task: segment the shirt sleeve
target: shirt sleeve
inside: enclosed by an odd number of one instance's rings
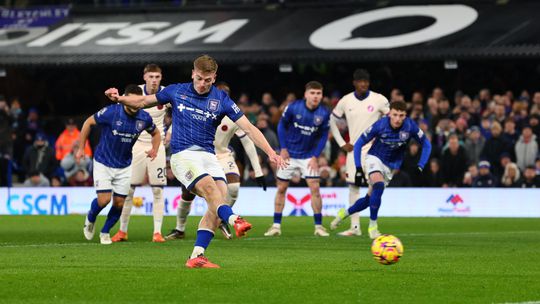
[[[112,112],[114,112],[111,106],[109,106],[103,108],[96,113],[94,114],[94,118],[98,124],[110,124],[110,123],[112,120],[114,113]]]
[[[342,118],[344,115],[344,111],[343,107],[344,101],[343,103],[343,99],[344,98],[340,99],[335,107],[332,112],[332,115],[334,115],[339,118]]]
[[[144,130],[150,134],[152,134],[156,128],[156,126],[153,122],[152,120],[148,121],[147,122],[147,128]]]
[[[422,150],[418,165],[420,168],[424,169],[424,168],[426,164],[429,159],[431,152],[431,148],[432,150],[431,144],[429,140],[422,130],[411,120],[412,128],[412,136],[416,141],[422,145]]]
[[[176,90],[177,85],[168,85],[168,86],[161,90],[156,94],[156,98],[161,105],[171,103],[174,99],[174,97]]]
[[[380,119],[379,121],[375,123],[366,130],[359,138],[354,145],[354,155],[355,165],[357,168],[362,166],[361,161],[361,151],[363,146],[367,143],[371,141],[374,137],[378,135],[379,123],[377,123],[381,121]]]
[[[233,122],[236,122],[239,118],[243,116],[244,114],[241,110],[229,96],[224,93],[222,94],[225,95],[225,96],[223,100],[224,102],[223,107],[225,115],[230,118]]]
[[[390,107],[390,104],[387,98],[381,94],[381,98],[382,106],[380,110],[380,112],[382,115],[386,115],[388,114],[390,110],[389,105]]]
[[[246,134],[241,128],[237,128],[236,132],[235,130],[235,135],[240,138],[244,138],[242,137],[246,136]]]

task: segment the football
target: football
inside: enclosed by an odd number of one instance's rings
[[[385,265],[389,265],[397,263],[403,254],[404,249],[402,244],[400,240],[396,237],[388,234],[384,234],[374,239],[371,246],[371,250],[374,258],[378,263]]]

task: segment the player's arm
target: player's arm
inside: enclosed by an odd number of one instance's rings
[[[282,113],[282,118],[279,120],[277,128],[277,133],[280,146],[280,156],[285,159],[289,159],[288,147],[287,146],[286,137],[287,129],[289,128],[291,120],[291,114],[289,110],[289,106],[287,106],[284,110],[283,115]]]
[[[159,131],[157,127],[153,124],[152,123],[153,129],[151,131],[147,129],[147,131],[152,137],[151,141],[152,145],[152,149],[148,151],[146,151],[147,157],[151,158],[152,161],[156,158],[158,149],[161,142],[161,136]],[[149,128],[152,129],[152,127]]]
[[[79,135],[79,143],[85,143],[87,140],[91,130],[91,127],[97,124],[95,117],[92,115],[86,119],[83,125]],[[76,157],[76,161],[79,162],[82,157],[84,156],[85,152],[84,153],[84,149],[81,144],[80,147],[77,151],[75,157]]]
[[[133,95],[127,96],[119,95],[117,88],[110,88],[104,92],[105,94],[111,101],[120,103],[129,107],[137,109],[148,108],[158,105],[158,100],[155,94],[151,95]]]
[[[333,136],[338,146],[347,152],[351,152],[353,149],[352,145],[344,140],[337,125],[337,121],[344,116],[345,113],[343,107],[343,103],[341,99],[337,104],[335,108],[333,110],[330,119],[330,129]]]
[[[429,159],[431,153],[432,147],[430,141],[421,129],[417,128],[417,130],[413,136],[417,142],[419,142],[422,146],[422,150],[420,158],[418,163],[418,167],[421,172],[424,168]]]
[[[354,155],[355,165],[357,169],[357,170],[362,168],[361,159],[361,151],[363,146],[371,141],[377,134],[377,128],[378,124],[376,122],[375,124],[368,128],[359,138],[354,145]]]
[[[277,168],[283,168],[287,165],[285,161],[278,155],[276,153],[272,148],[259,129],[252,125],[246,117],[245,115],[240,116],[235,122],[247,135],[255,144],[255,145],[263,150],[268,156],[270,161],[276,164]]]
[[[319,141],[316,146],[313,153],[313,157],[314,157],[318,158],[322,152],[328,140],[329,128],[330,128],[328,120],[326,120],[322,125],[320,131],[320,137]]]
[[[244,134],[239,138],[254,170],[255,175],[257,184],[262,187],[265,192],[267,187],[265,178],[261,168],[258,155],[254,144],[252,140]]]

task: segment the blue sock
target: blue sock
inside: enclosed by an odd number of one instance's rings
[[[101,231],[103,233],[109,233],[111,229],[118,221],[121,215],[122,211],[122,207],[116,207],[113,205],[108,213],[106,221]]]
[[[229,217],[234,214],[231,207],[225,204],[222,205],[217,208],[217,213],[220,219],[227,223],[229,223]]]
[[[282,218],[282,213],[274,213],[274,221],[272,221],[276,224],[281,224]]]
[[[195,246],[199,246],[204,248],[205,250],[209,245],[209,244],[214,236],[215,235],[211,232],[207,230],[198,230],[197,232],[197,236],[194,247]]]
[[[92,201],[90,209],[88,213],[88,220],[93,223],[95,223],[97,215],[99,214],[104,207],[101,207],[98,205],[97,198],[96,198]]]
[[[364,197],[359,199],[349,208],[348,209],[348,214],[350,215],[361,211],[369,207],[370,201],[370,197],[371,196],[367,195]]]
[[[322,225],[322,215],[321,213],[317,213],[313,215],[314,217],[315,226],[316,225]]]
[[[370,204],[370,219],[374,221],[377,220],[379,208],[381,204],[381,199],[384,189],[384,183],[382,182],[378,182],[374,184],[373,183],[372,190],[373,190],[371,196],[369,206]]]

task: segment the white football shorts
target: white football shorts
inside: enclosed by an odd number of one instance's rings
[[[279,168],[276,174],[277,178],[281,180],[290,180],[294,176],[295,172],[301,172],[301,177],[305,179],[310,178],[319,178],[319,172],[311,170],[312,169],[307,166],[311,158],[303,159],[289,158],[289,166],[284,169]]]
[[[233,155],[233,153],[228,152],[230,153],[224,153],[216,154],[216,156],[221,166],[224,171],[225,175],[233,174],[239,176],[240,176],[239,170]]]
[[[146,173],[148,173],[148,178],[150,186],[166,186],[167,182],[166,177],[166,154],[164,145],[160,143],[156,158],[153,160],[147,157],[146,151],[148,151],[152,148],[152,144],[140,141],[137,141],[133,147],[132,153],[133,153],[131,181],[131,185],[135,186],[139,186],[144,182]]]
[[[104,165],[94,160],[93,163],[93,174],[94,186],[97,192],[108,192],[112,191],[114,195],[121,196],[127,196],[130,188],[131,170],[131,166],[123,168],[111,168]]]
[[[368,154],[366,157],[365,162],[366,165],[362,167],[368,169],[364,171],[367,175],[368,178],[370,174],[374,172],[380,172],[383,176],[385,185],[386,187],[391,180],[393,176],[392,170],[383,163],[378,157],[371,155]]]
[[[188,190],[192,190],[200,179],[208,175],[213,177],[216,180],[222,180],[226,182],[224,171],[215,155],[205,151],[199,151],[183,150],[183,151],[173,154],[170,160],[171,168],[175,176]]]

